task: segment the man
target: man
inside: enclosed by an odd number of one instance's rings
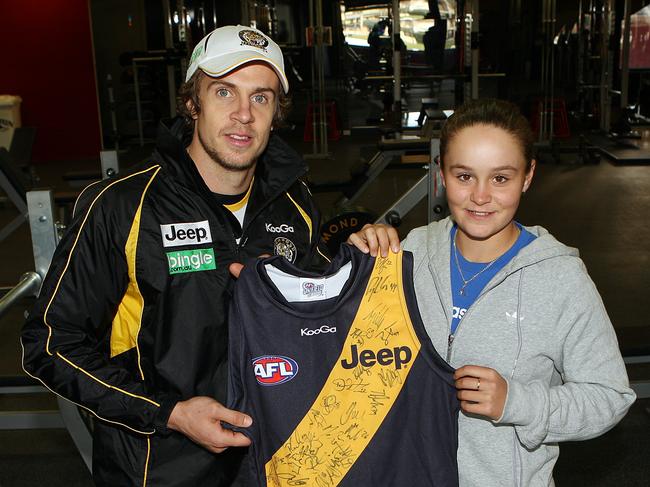
[[[253,419],[224,407],[227,370],[227,309],[233,280],[228,265],[265,254],[280,254],[301,267],[318,267],[326,263],[318,247],[319,216],[305,186],[297,179],[307,171],[301,158],[271,132],[286,110],[288,85],[280,48],[260,31],[242,26],[226,26],[209,33],[194,49],[184,86],[180,90],[184,118],[161,127],[152,160],[115,179],[92,185],[81,195],[75,219],[58,248],[38,300],[22,332],[25,370],[58,394],[84,407],[99,418],[94,427],[93,474],[98,486],[125,486],[228,485],[236,470],[241,448],[225,449],[249,444],[247,437],[223,428],[220,421],[246,427]]]

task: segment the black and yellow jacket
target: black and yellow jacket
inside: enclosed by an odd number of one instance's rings
[[[258,162],[242,228],[208,189],[186,152],[182,136],[188,136],[180,119],[169,125],[162,125],[151,161],[115,178],[94,184],[82,193],[74,220],[57,249],[39,297],[23,329],[24,369],[53,391],[87,409],[101,420],[95,422],[93,455],[94,479],[99,486],[180,486],[227,485],[231,469],[236,467],[237,448],[216,456],[165,426],[175,403],[201,394],[226,402],[227,312],[233,281],[227,266],[232,262],[247,262],[263,253],[283,255],[302,268],[319,268],[326,262],[318,247],[320,219],[307,188],[297,179],[307,171],[301,158],[276,136],[272,136],[266,151]]]

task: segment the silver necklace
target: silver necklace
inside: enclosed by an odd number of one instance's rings
[[[498,257],[490,262],[478,272],[468,279],[465,279],[459,263],[458,254],[456,244],[456,235],[454,235],[453,243],[453,247],[456,266],[460,276],[463,283],[459,291],[459,295],[465,296],[466,294],[465,288],[466,288],[468,284],[493,265],[496,260],[498,260]]]

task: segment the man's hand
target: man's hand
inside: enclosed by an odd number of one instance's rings
[[[500,374],[493,369],[486,367],[471,365],[466,365],[456,370],[454,376],[457,396],[460,401],[461,409],[465,412],[485,416],[493,420],[498,420],[502,416],[507,394],[507,382]]]
[[[250,445],[250,439],[241,433],[225,429],[221,424],[221,420],[238,427],[249,427],[252,423],[252,418],[242,413],[228,409],[212,398],[203,396],[198,396],[185,401],[178,402],[172,412],[168,421],[168,427],[183,434],[196,443],[214,453],[220,453],[229,447],[241,447]]]
[[[236,262],[233,263],[229,265],[229,270],[232,276],[236,278],[239,278],[239,276],[244,266],[243,264]]]
[[[379,250],[382,257],[387,257],[390,248],[396,254],[400,249],[400,242],[396,229],[390,226],[382,224],[366,224],[360,231],[352,234],[348,238],[347,243],[352,244],[360,250],[365,253],[369,252],[371,256],[376,257]]]
[[[240,263],[236,262],[234,262],[229,265],[229,271],[233,277],[238,278],[240,274],[244,267],[244,265]],[[257,258],[261,259],[271,257],[271,256],[272,255],[264,253],[266,254],[262,254]]]

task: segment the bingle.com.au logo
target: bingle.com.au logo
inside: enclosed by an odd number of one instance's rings
[[[214,255],[214,251],[211,247],[206,249],[195,249],[183,251],[169,252],[166,254],[168,262],[169,273],[170,275],[182,273],[194,272],[217,269]]]

